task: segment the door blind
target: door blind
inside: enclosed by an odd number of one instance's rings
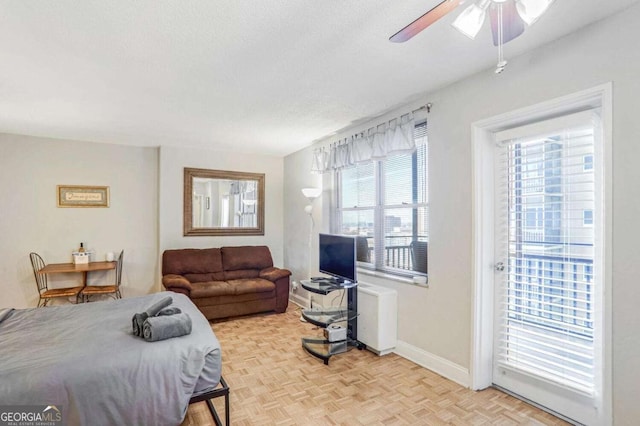
[[[505,248],[505,271],[501,278],[497,295],[498,321],[496,343],[497,361],[500,366],[539,378],[593,396],[596,382],[594,341],[597,337],[596,299],[598,285],[597,230],[600,219],[596,170],[598,166],[595,156],[595,127],[591,119],[593,112],[582,112],[561,120],[551,120],[542,133],[532,134],[530,127],[521,133],[498,134],[499,139],[501,184],[499,199],[504,242],[499,245]],[[505,140],[505,136],[517,136]]]

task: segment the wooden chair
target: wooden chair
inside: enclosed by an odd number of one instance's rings
[[[52,298],[68,298],[74,296],[76,297],[76,303],[78,303],[81,292],[83,288],[82,286],[66,288],[48,289],[48,283],[47,274],[38,273],[41,269],[45,267],[45,263],[40,255],[33,252],[29,254],[39,295],[39,299],[37,307],[45,307]]]
[[[83,300],[88,302],[91,295],[113,294],[115,299],[120,299],[121,297],[120,287],[122,274],[124,250],[119,254],[117,261],[115,272],[115,276],[116,280],[114,285],[90,286],[85,286],[82,290],[81,295],[82,293]]]

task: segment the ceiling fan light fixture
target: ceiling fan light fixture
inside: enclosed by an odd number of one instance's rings
[[[452,24],[452,26],[466,36],[474,40],[481,28],[485,20],[486,15],[486,11],[491,1],[489,0],[480,0],[477,4],[473,3],[462,11]]]
[[[522,19],[527,25],[531,25],[537,21],[546,11],[551,4],[552,4],[554,0],[517,0],[516,5],[517,10],[519,15]]]

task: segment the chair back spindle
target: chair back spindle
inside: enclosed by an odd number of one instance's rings
[[[38,291],[39,298],[37,307],[43,307],[47,305],[51,299],[58,298],[64,298],[75,297],[75,302],[78,303],[80,293],[82,289],[81,286],[62,288],[48,289],[48,279],[46,273],[38,273],[46,266],[41,256],[34,252],[30,253],[30,258]]]
[[[122,250],[119,255],[116,267],[116,271],[115,296],[117,299],[122,298],[121,292],[120,291],[120,287],[122,275],[123,265],[124,250]]]
[[[38,271],[45,267],[45,263],[40,255],[34,252],[30,253],[30,258],[39,294],[48,289],[47,274],[39,274]]]
[[[113,294],[114,299],[118,299],[122,298],[120,290],[120,286],[122,277],[123,266],[124,250],[122,250],[119,255],[115,266],[115,283],[111,285],[87,286],[82,289],[82,293],[83,301],[89,302],[92,295],[102,295]]]

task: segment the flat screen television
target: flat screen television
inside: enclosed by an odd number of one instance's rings
[[[324,234],[319,234],[319,268],[320,272],[330,275],[339,283],[346,281],[357,282],[356,243],[355,237],[344,236],[340,235]]]

